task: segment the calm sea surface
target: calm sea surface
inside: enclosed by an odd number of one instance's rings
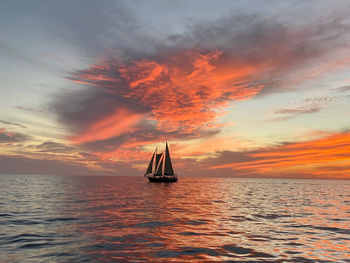
[[[215,261],[224,262],[350,262],[350,181],[247,179],[201,178],[181,178],[177,183],[169,184],[147,183],[144,177],[85,177],[0,175],[0,262],[211,262]]]

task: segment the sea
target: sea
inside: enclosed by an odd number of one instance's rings
[[[144,177],[133,177],[14,175],[0,175],[0,262],[181,262],[350,262],[350,181],[334,180],[256,179],[230,178],[200,178],[180,177],[178,183],[148,183]]]

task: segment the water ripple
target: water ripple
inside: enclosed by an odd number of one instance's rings
[[[177,184],[152,184],[145,182],[143,178],[119,177],[0,176],[0,187],[7,190],[0,192],[0,224],[2,228],[0,239],[1,262],[171,262],[349,262],[350,218],[350,185],[348,181],[319,181],[297,180],[193,178],[182,178]]]

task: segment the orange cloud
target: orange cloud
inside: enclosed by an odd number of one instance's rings
[[[141,120],[142,115],[131,112],[126,109],[121,108],[115,110],[112,114],[102,119],[97,122],[92,124],[85,132],[77,136],[71,138],[73,142],[78,143],[83,143],[107,139],[116,136],[120,135],[124,133],[133,131],[133,126]]]
[[[232,62],[228,63],[224,63],[220,61],[221,51],[209,52],[206,53],[198,51],[191,50],[187,51],[179,52],[168,57],[163,62],[158,62],[146,59],[135,61],[130,65],[121,65],[119,70],[122,77],[129,83],[130,91],[126,96],[140,100],[144,105],[149,106],[152,110],[153,116],[158,122],[158,127],[168,131],[183,130],[192,131],[200,127],[208,126],[210,127],[220,113],[217,109],[226,106],[230,101],[248,99],[257,94],[264,87],[260,86],[250,86],[241,84],[257,71],[258,65],[237,65]]]
[[[251,83],[254,75],[261,73],[266,66],[262,63],[242,63],[218,50],[210,52],[201,50],[186,50],[164,55],[156,60],[142,59],[130,61],[117,59],[101,60],[98,65],[93,65],[88,69],[77,72],[70,78],[76,82],[90,85],[104,89],[112,96],[121,96],[126,100],[133,101],[141,104],[150,111],[149,119],[156,120],[157,128],[166,132],[180,132],[193,133],[202,128],[213,128],[218,117],[224,114],[223,108],[233,101],[249,99],[261,91],[264,86]],[[94,140],[90,136],[88,140]],[[132,108],[133,104],[128,106]]]
[[[258,149],[247,154],[246,161],[242,160],[232,163],[211,166],[210,169],[229,168],[249,174],[273,175],[294,174],[295,177],[299,174],[308,174],[317,177],[346,178],[350,178],[349,172],[350,160],[350,132],[343,132],[330,135],[324,138],[305,142],[286,143],[276,147]]]

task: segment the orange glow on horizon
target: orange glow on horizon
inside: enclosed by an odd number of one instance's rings
[[[253,159],[248,161],[211,166],[210,169],[230,168],[251,173],[256,172],[263,174],[273,173],[278,170],[280,172],[291,170],[295,172],[307,172],[315,176],[327,175],[328,177],[341,178],[350,178],[349,169],[350,171],[350,132],[344,132],[331,135],[325,138],[303,142],[289,143],[274,147],[258,149],[247,155]]]

